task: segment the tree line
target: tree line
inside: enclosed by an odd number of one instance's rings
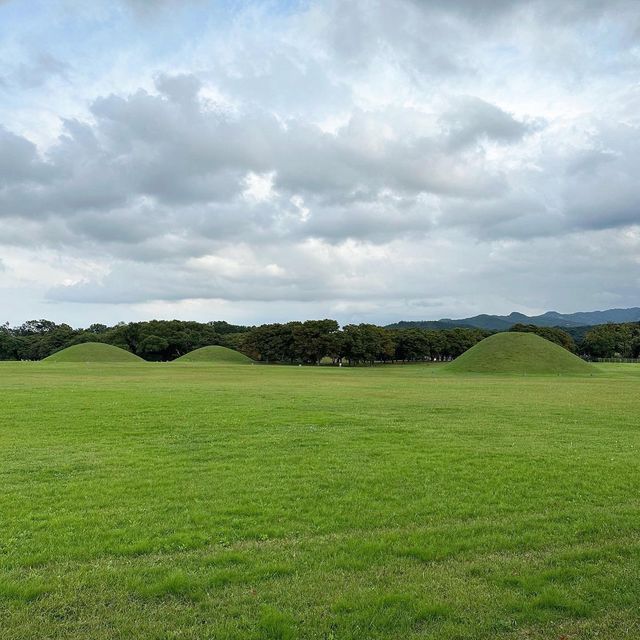
[[[597,325],[587,332],[580,345],[582,352],[590,358],[630,358],[635,359],[640,358],[640,322]]]
[[[220,345],[239,350],[255,360],[269,363],[318,364],[325,361],[355,365],[397,361],[444,360],[454,358],[491,333],[482,329],[466,328],[437,331],[427,331],[418,329],[392,330],[371,324],[347,325],[341,328],[336,320],[326,319],[301,322],[278,323],[249,327],[219,322],[168,321],[156,320],[145,322],[121,323],[111,327],[97,323],[82,329],[75,329],[66,324],[57,324],[48,320],[33,320],[16,327],[0,326],[0,360],[39,360],[67,347],[86,342],[102,342],[122,348],[150,361],[169,361],[202,346]]]
[[[75,329],[66,324],[57,324],[48,320],[32,320],[18,326],[0,325],[0,360],[39,360],[66,347],[85,342],[102,342],[123,348],[149,361],[169,361],[202,346],[220,345],[239,350],[255,360],[268,363],[313,364],[326,363],[355,365],[392,362],[440,361],[453,359],[493,332],[472,327],[443,329],[393,329],[370,324],[349,324],[342,327],[334,319],[299,322],[275,323],[252,327],[231,324],[221,321],[203,323],[177,320],[122,323],[110,327],[103,324],[93,324],[87,328]],[[598,325],[589,329],[576,340],[567,332],[559,328],[519,324],[512,326],[511,331],[533,332],[560,345],[568,350],[587,358],[640,358],[640,323]]]
[[[486,330],[471,328],[431,331],[418,329],[394,330],[371,324],[350,324],[341,328],[336,320],[325,319],[281,324],[269,324],[256,327],[238,337],[238,348],[257,361],[317,364],[328,358],[333,364],[344,363],[351,365],[370,364],[377,362],[407,362],[425,360],[448,360],[456,357],[491,333]]]
[[[165,321],[155,320],[144,322],[120,323],[112,327],[102,324],[93,324],[87,328],[75,329],[66,324],[57,324],[48,320],[33,320],[16,327],[11,327],[7,324],[0,326],[0,360],[39,360],[67,347],[87,342],[102,342],[122,348],[150,361],[163,361],[172,360],[202,346],[217,345],[233,346],[227,336],[249,330],[247,327],[228,324],[224,321],[203,323],[177,320]]]

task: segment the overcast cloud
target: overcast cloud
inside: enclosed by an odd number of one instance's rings
[[[307,2],[246,2],[143,0],[87,3],[34,0],[34,7],[12,0],[0,2],[0,321],[20,322],[40,315],[77,325],[157,317],[220,319],[250,323],[327,316],[346,322],[449,317],[478,313],[569,311],[640,305],[640,8],[635,0],[530,1],[322,0]]]

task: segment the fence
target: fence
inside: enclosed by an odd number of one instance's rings
[[[640,363],[640,358],[595,358],[594,360],[595,362],[610,363],[633,363],[637,364]]]

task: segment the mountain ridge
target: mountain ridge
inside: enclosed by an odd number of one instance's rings
[[[515,311],[507,315],[480,314],[472,317],[455,319],[445,318],[438,320],[408,321],[401,321],[387,325],[387,328],[409,328],[448,329],[458,327],[472,327],[497,331],[507,330],[515,324],[522,323],[545,327],[575,328],[610,323],[640,322],[640,307],[632,307],[630,308],[619,308],[563,314],[556,311],[549,311],[536,316],[529,316]]]

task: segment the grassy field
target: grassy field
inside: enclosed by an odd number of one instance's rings
[[[0,362],[0,637],[4,640],[50,639],[357,638],[537,639],[640,638],[640,365],[602,365],[596,377],[445,376],[437,366],[384,366],[368,369],[168,364],[68,364]]]

